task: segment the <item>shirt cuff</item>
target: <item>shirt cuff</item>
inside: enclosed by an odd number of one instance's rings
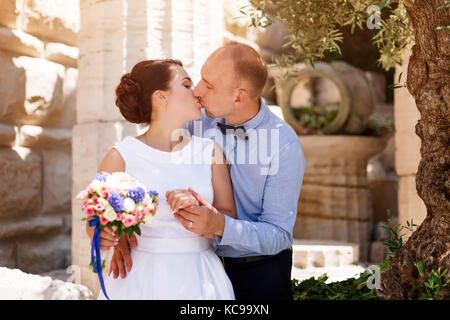
[[[229,240],[231,231],[229,226],[233,224],[233,219],[227,215],[224,215],[225,221],[223,234],[221,237],[216,235],[216,245],[228,245],[230,244]]]

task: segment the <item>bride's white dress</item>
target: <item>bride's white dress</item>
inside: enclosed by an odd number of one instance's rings
[[[211,164],[213,146],[214,142],[209,139],[192,136],[190,142],[181,149],[173,152],[164,152],[153,148],[134,137],[128,136],[114,146],[120,153],[126,164],[126,173],[137,179],[149,189],[159,192],[159,208],[151,223],[141,225],[141,236],[136,235],[138,243],[137,248],[131,248],[132,269],[123,280],[120,275],[116,280],[112,274],[104,277],[106,292],[111,300],[118,299],[187,299],[209,299],[230,300],[235,298],[232,285],[219,258],[215,253],[212,240],[207,239],[185,229],[175,217],[166,202],[165,191],[191,187],[209,202],[213,203],[213,196]],[[106,299],[101,290],[97,299],[101,300]]]

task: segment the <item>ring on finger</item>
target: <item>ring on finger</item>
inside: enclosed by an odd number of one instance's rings
[[[191,228],[192,228],[192,221],[190,222],[188,227]]]

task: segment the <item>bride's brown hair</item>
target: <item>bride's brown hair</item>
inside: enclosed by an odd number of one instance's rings
[[[151,120],[152,108],[152,103],[151,98],[153,93],[157,90],[168,90],[170,82],[173,76],[172,70],[174,66],[183,66],[180,61],[171,59],[165,59],[161,60],[147,60],[139,62],[135,65],[130,73],[127,73],[122,76],[119,84],[116,89],[116,105],[125,119],[133,123],[144,123],[149,124]]]

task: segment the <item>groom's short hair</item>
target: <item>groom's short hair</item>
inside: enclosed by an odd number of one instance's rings
[[[233,61],[235,74],[239,79],[237,80],[244,80],[251,86],[249,94],[251,98],[259,98],[261,95],[267,80],[268,76],[267,68],[263,60],[259,54],[255,49],[248,45],[234,41],[224,44],[222,48]]]

